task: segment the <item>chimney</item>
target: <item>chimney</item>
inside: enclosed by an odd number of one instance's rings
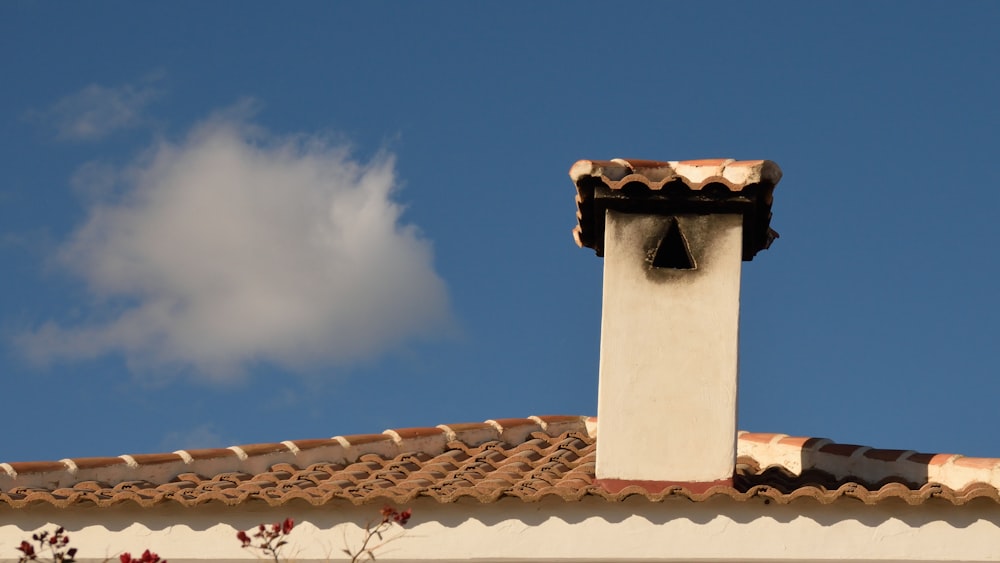
[[[611,161],[578,161],[569,172],[577,188],[578,222],[574,235],[578,244],[604,257],[604,277],[598,413],[599,429],[596,474],[598,482],[613,493],[633,484],[655,493],[677,484],[699,493],[713,486],[731,484],[735,465],[740,265],[768,247],[777,234],[769,228],[772,193],[782,174],[778,166],[769,160],[737,161],[725,159],[667,162],[616,159]]]

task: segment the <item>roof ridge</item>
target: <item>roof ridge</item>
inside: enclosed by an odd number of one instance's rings
[[[75,458],[49,462],[0,463],[0,503],[17,508],[38,503],[62,507],[88,502],[100,507],[132,502],[145,507],[172,501],[188,507],[215,501],[233,505],[256,499],[277,506],[298,498],[316,506],[340,499],[357,504],[380,501],[407,502],[420,495],[449,503],[468,496],[485,503],[509,496],[532,502],[551,495],[570,501],[591,495],[616,502],[637,494],[655,502],[677,497],[697,501],[723,496],[739,502],[759,498],[784,504],[805,497],[824,504],[851,497],[869,504],[896,498],[915,505],[936,497],[958,505],[983,497],[1000,503],[1000,459],[967,457],[953,454],[930,454],[837,443],[818,437],[794,437],[783,434],[739,432],[735,484],[695,492],[676,485],[658,493],[627,488],[611,493],[594,482],[597,424],[595,417],[565,416],[536,416],[430,427],[391,429],[379,434],[358,434],[321,439],[113,457]]]
[[[490,420],[480,423],[468,423],[422,427],[388,429],[380,434],[359,434],[333,437],[326,439],[288,440],[278,443],[241,444],[220,448],[180,450],[169,453],[125,454],[115,457],[66,458],[58,461],[0,462],[0,491],[15,487],[64,487],[77,482],[91,480],[112,483],[128,481],[137,476],[154,481],[166,481],[181,473],[216,474],[229,471],[262,472],[279,463],[290,463],[304,467],[319,462],[352,463],[365,454],[377,454],[390,459],[408,451],[421,451],[435,456],[446,450],[448,442],[458,440],[473,448],[487,441],[498,440],[510,444],[519,444],[537,431],[554,436],[570,431],[586,431],[586,416],[543,415],[527,417]]]
[[[876,483],[896,478],[917,484],[942,484],[953,490],[961,490],[972,484],[985,483],[1000,488],[1000,458],[970,457],[952,454],[919,453],[913,450],[884,449],[852,444],[836,443],[826,438],[810,437],[794,437],[783,434],[741,432],[738,437],[738,456],[748,456],[758,461],[769,460],[767,464],[761,463],[761,471],[773,467],[782,467],[796,475],[812,469],[823,471],[838,479],[853,479]]]

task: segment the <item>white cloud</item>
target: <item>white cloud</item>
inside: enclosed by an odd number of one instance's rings
[[[71,327],[51,322],[20,336],[17,343],[31,359],[41,362],[92,358],[112,353],[122,353],[134,371],[161,368],[191,368],[216,380],[236,376],[260,360],[296,370],[369,359],[411,338],[432,335],[448,325],[450,318],[445,287],[433,268],[431,247],[414,226],[401,223],[401,206],[392,199],[396,181],[393,158],[385,154],[368,163],[355,162],[347,150],[315,137],[276,138],[230,118],[218,117],[196,127],[183,143],[159,143],[129,169],[113,172],[101,168],[97,177],[115,177],[122,193],[110,201],[92,203],[87,220],[62,246],[57,259],[86,282],[103,320]]]
[[[125,129],[137,126],[144,122],[143,111],[146,106],[157,97],[158,93],[148,80],[139,85],[124,85],[116,87],[108,87],[97,84],[88,85],[80,91],[59,100],[43,112],[31,112],[31,117],[49,124],[56,130],[57,137],[64,140],[98,140],[117,130]]]

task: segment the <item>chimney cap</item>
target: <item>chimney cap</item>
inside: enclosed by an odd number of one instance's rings
[[[783,175],[777,164],[768,160],[736,161],[732,159],[715,159],[676,161],[657,161],[633,159],[614,159],[609,161],[593,160],[580,160],[572,166],[569,173],[577,188],[577,225],[573,232],[577,245],[594,249],[598,256],[604,256],[604,210],[609,209],[633,213],[674,214],[736,213],[744,216],[743,260],[750,260],[761,250],[766,249],[778,235],[770,227],[772,191]]]

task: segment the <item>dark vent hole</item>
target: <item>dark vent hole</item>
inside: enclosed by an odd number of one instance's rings
[[[687,270],[696,269],[687,245],[676,219],[671,219],[664,237],[660,242],[652,259],[652,267]]]

